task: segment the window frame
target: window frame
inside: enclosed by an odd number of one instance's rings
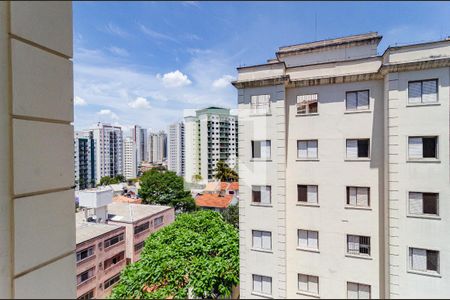
[[[253,95],[250,95],[250,105],[251,115],[265,115],[270,114],[271,106],[271,94],[257,94]],[[264,97],[262,96],[267,96],[267,103],[260,104],[260,97]],[[253,100],[255,96],[256,98],[256,103],[253,103]]]
[[[408,81],[407,86],[407,105],[413,105],[411,106],[418,105],[430,105],[434,104],[439,103],[439,79],[437,78],[430,78],[432,79],[428,79],[416,80]],[[423,83],[429,81],[434,81],[436,84],[436,101],[434,102],[423,102]],[[418,103],[410,102],[410,84],[414,84],[415,83],[420,83],[421,85],[421,93],[420,97],[421,99],[420,103]]]
[[[345,100],[345,104],[346,112],[363,111],[370,111],[371,107],[370,94],[370,89],[364,89],[360,90],[346,91]],[[368,97],[368,101],[367,108],[360,108],[359,101],[358,93],[360,93],[361,92],[367,92]],[[354,93],[356,96],[356,108],[354,109],[349,109],[348,104],[348,95]]]
[[[271,251],[273,250],[272,232],[271,231],[261,230],[256,230],[252,229],[251,231],[252,237],[251,235],[252,241],[252,249],[256,250]],[[264,248],[263,245],[264,245],[263,240],[263,236],[264,232],[266,235],[267,233],[269,234],[270,242],[270,248]],[[254,240],[254,234],[256,233],[260,233],[261,243],[260,247],[257,246],[259,245],[255,245]]]
[[[149,229],[150,229],[150,222],[148,221],[146,222],[145,222],[141,224],[134,226],[133,229],[134,235],[136,235]]]
[[[356,208],[371,208],[371,202],[370,191],[371,191],[370,187],[356,186],[346,186],[346,205],[347,207]],[[367,198],[368,196],[367,202],[367,206],[358,205],[358,189],[367,189]],[[356,205],[354,205],[350,204],[350,190],[351,188],[355,188],[356,190]]]
[[[261,275],[257,274],[252,274],[252,293],[271,296],[273,292],[273,287],[272,285],[273,281],[272,277],[268,276]],[[267,293],[263,292],[263,283],[264,279],[270,279],[270,293]],[[260,277],[261,291],[255,290],[255,277]]]
[[[104,249],[107,249],[114,246],[115,245],[119,244],[120,242],[124,241],[125,237],[125,233],[121,233],[112,237],[105,240],[104,239],[103,245],[104,243]],[[112,240],[114,239],[117,238],[118,240],[118,241],[112,244],[111,243]],[[108,246],[105,245],[109,244],[108,245]]]
[[[432,136],[434,135],[426,135],[422,136],[418,135],[414,135],[412,136],[407,136],[407,160],[410,161],[435,161],[439,160],[439,137],[438,135]],[[410,139],[418,139],[420,138],[421,139],[422,151],[422,157],[411,157],[410,152]],[[435,140],[435,156],[433,157],[424,157],[424,146],[423,139],[425,138],[429,138],[427,139],[434,138]]]
[[[371,285],[367,284],[360,283],[347,281],[347,299],[354,299],[349,297],[349,284],[352,284],[357,285],[357,289],[358,297],[357,299],[360,299],[360,290],[361,290],[360,286],[367,286],[369,289],[369,298],[367,299],[371,299],[372,293],[371,295],[372,290],[371,289]]]
[[[440,271],[440,261],[441,259],[439,250],[428,249],[416,247],[408,247],[408,270],[414,272],[424,273],[433,274],[441,274]],[[419,250],[426,251],[426,263],[425,261],[426,266],[426,270],[422,270],[414,269],[413,266],[413,249]],[[432,270],[428,269],[429,259],[428,255],[429,253],[427,252],[436,252],[437,254],[436,266],[436,270]]]
[[[251,197],[251,204],[255,205],[268,206],[272,205],[272,192],[271,185],[251,185],[252,196]],[[269,203],[263,203],[262,200],[262,193],[261,188],[263,188],[263,186],[266,190],[268,187],[269,193]],[[259,193],[259,203],[258,201],[254,201],[255,199],[255,193]]]
[[[371,158],[371,139],[369,138],[346,138],[345,141],[345,159],[348,160],[370,160]],[[350,141],[356,141],[356,150],[357,152],[356,157],[349,157],[348,154],[348,142]],[[361,141],[367,141],[368,145],[366,146],[368,147],[367,150],[368,156],[359,156],[359,148],[360,150],[359,143]]]
[[[319,203],[319,192],[318,185],[312,184],[297,184],[297,204],[316,205],[320,204]],[[309,199],[308,194],[309,196],[308,189],[310,187],[315,187],[316,189],[316,201],[314,202],[310,202]],[[300,201],[300,192],[299,188],[301,187],[306,187],[306,201]]]
[[[318,139],[303,139],[301,140],[297,140],[297,160],[318,160],[319,158],[319,146]],[[315,142],[316,144],[316,156],[314,157],[309,157],[309,150],[308,152],[310,142]],[[306,142],[306,150],[307,156],[305,157],[301,157],[299,152],[300,148],[300,144],[303,142]]]
[[[440,193],[436,192],[426,192],[412,191],[408,191],[407,194],[407,214],[408,216],[417,217],[440,217]],[[426,194],[431,195],[435,195],[436,207],[436,212],[435,214],[425,213],[424,210],[425,204],[425,200],[424,195]],[[422,209],[422,213],[418,214],[411,211],[411,194],[421,194],[421,198],[422,204],[421,202]]]
[[[107,279],[103,282],[103,289],[105,290],[112,287],[113,286],[117,284],[120,280],[121,271],[119,273],[114,275]],[[118,279],[118,280],[115,279],[119,278]],[[112,283],[110,282],[113,281]],[[109,286],[106,286],[107,285]]]
[[[315,251],[319,251],[320,247],[319,242],[319,231],[317,230],[301,229],[297,229],[297,248],[302,250]],[[317,247],[315,248],[309,247],[309,242],[310,238],[309,237],[311,233],[316,233],[316,241]],[[302,231],[306,232],[306,242],[307,246],[305,247],[300,246],[300,232]]]
[[[317,297],[320,293],[320,280],[319,276],[301,273],[297,273],[297,289],[298,293],[303,293],[311,295],[317,295]],[[300,276],[306,276],[307,278],[307,280],[308,290],[301,290],[300,287]],[[311,292],[310,287],[310,281],[311,283],[310,277],[317,278],[317,292]]]
[[[313,115],[317,115],[319,112],[319,97],[318,93],[311,93],[313,94],[309,94],[297,95],[296,100],[296,115],[298,116]],[[313,104],[311,103],[316,103],[316,111],[314,112],[310,112],[310,104]],[[301,97],[306,97],[304,96],[308,96],[315,99],[299,101],[300,96]],[[305,105],[305,111],[304,113],[300,113],[300,107],[301,105]]]
[[[251,159],[254,160],[271,160],[272,148],[271,140],[251,140]],[[262,146],[261,142],[268,142],[269,146],[268,145],[269,152],[269,156],[267,157],[262,157]],[[258,143],[259,143],[259,157],[255,157],[255,144]]]
[[[162,226],[164,223],[164,215],[160,215],[162,216],[155,217],[153,221],[153,224],[155,228],[158,227]],[[161,220],[161,222],[158,221]]]
[[[371,246],[371,238],[370,236],[366,236],[355,234],[348,234],[346,235],[347,239],[347,244],[346,251],[347,255],[356,256],[367,257],[371,257],[372,247]],[[358,249],[358,253],[354,252],[354,250],[350,249],[349,245],[350,243],[350,239],[349,239],[351,236],[356,237],[358,237],[358,245],[359,245]],[[368,253],[362,253],[361,250],[361,245],[368,245],[367,247],[363,247],[363,249],[365,248],[367,249]],[[368,244],[364,243],[361,242],[362,237],[363,238],[368,238]]]
[[[95,255],[95,245],[88,247],[83,249],[76,252],[76,263],[79,263]],[[78,259],[79,254],[81,258],[81,253],[85,251],[87,251],[88,255],[86,257]],[[89,252],[93,252],[90,254],[89,256]]]

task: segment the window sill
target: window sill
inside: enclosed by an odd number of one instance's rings
[[[315,162],[321,161],[317,158],[310,158],[312,159],[304,158],[297,158],[296,161],[299,162],[304,162],[308,161]]]
[[[349,159],[347,158],[343,160],[346,162],[367,162],[371,161],[371,158],[353,158]]]
[[[430,103],[408,103],[407,102],[406,107],[414,107],[431,106],[439,106],[442,104],[438,102],[432,102]]]
[[[272,162],[272,160],[270,159],[259,159],[255,158],[257,159],[250,159],[250,162]]]
[[[372,208],[370,207],[361,207],[355,206],[348,205],[344,206],[345,209],[356,210],[361,210],[372,211]]]
[[[296,250],[301,251],[315,253],[320,253],[320,250],[318,249],[312,249],[297,247]]]
[[[313,116],[317,116],[320,114],[318,113],[309,113],[307,114],[297,114],[294,116],[299,117],[306,117]]]
[[[268,253],[273,254],[273,250],[262,249],[256,248],[252,248],[249,250],[257,252]]]
[[[372,113],[372,110],[370,109],[365,109],[363,110],[347,110],[343,113],[346,114],[351,114],[366,113]]]
[[[273,205],[271,204],[264,204],[250,203],[251,206],[260,207],[273,207]]]
[[[250,293],[252,294],[251,295],[257,296],[269,299],[273,299],[273,296],[266,294],[255,292],[254,291]]]
[[[313,207],[319,207],[321,206],[317,203],[310,203],[304,202],[306,203],[301,203],[297,202],[296,205],[296,206],[300,206]]]
[[[348,254],[348,253],[344,255],[347,257],[352,258],[363,259],[368,260],[372,260],[374,259],[370,256],[364,255]]]
[[[432,272],[432,271],[429,272],[425,271],[409,270],[406,272],[413,274],[426,276],[440,278],[442,277],[442,275],[436,272]]]
[[[423,158],[425,159],[407,159],[406,162],[409,163],[441,163],[440,159],[429,159]]]
[[[307,296],[315,298],[319,298],[318,299],[321,297],[317,294],[311,293],[303,291],[297,291],[296,294],[301,295]]]
[[[252,113],[248,116],[253,117],[263,117],[272,116],[272,114],[270,113]]]
[[[407,214],[407,217],[410,218],[426,219],[437,220],[441,220],[441,217],[437,215],[429,215],[423,214],[425,215],[419,215]]]

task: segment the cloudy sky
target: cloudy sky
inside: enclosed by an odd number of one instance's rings
[[[153,130],[166,129],[168,124],[182,119],[184,109],[203,108],[210,105],[236,108],[237,92],[229,83],[236,77],[236,67],[262,63],[273,57],[276,50],[281,46],[372,31],[377,31],[384,36],[379,48],[381,54],[388,45],[441,39],[450,35],[450,4],[446,2],[346,2],[340,3],[322,2],[186,2],[74,2],[74,59],[75,129],[85,129],[100,121],[124,126],[127,131],[134,123]]]

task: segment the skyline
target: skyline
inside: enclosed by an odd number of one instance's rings
[[[443,17],[450,13],[450,4],[441,2],[419,3],[381,3],[367,2],[363,3],[261,2],[237,2],[229,3],[189,2],[150,2],[112,3],[74,2],[74,75],[75,129],[80,130],[89,128],[100,121],[122,126],[126,134],[131,126],[137,124],[152,131],[165,130],[169,124],[183,119],[183,109],[199,109],[212,105],[236,108],[236,89],[228,83],[236,77],[236,66],[264,63],[278,47],[353,34],[376,31],[383,36],[379,49],[380,54],[390,45],[442,39],[449,35],[450,19]],[[264,32],[265,39],[261,41],[261,32]],[[300,30],[282,30],[296,27]],[[398,16],[398,10],[405,13]]]

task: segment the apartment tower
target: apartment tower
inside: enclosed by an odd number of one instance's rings
[[[204,183],[213,180],[214,170],[218,161],[224,161],[232,168],[236,168],[237,164],[237,116],[231,115],[229,109],[217,107],[210,107],[196,111],[196,116],[191,116],[185,117],[185,179],[188,183],[196,181]]]
[[[75,177],[75,184],[77,190],[83,190],[83,189],[95,187],[96,180],[95,173],[95,141],[93,137],[93,133],[89,131],[76,131],[74,139],[74,155]]]
[[[123,146],[123,156],[124,156],[123,160],[124,164],[123,169],[123,176],[127,179],[136,178],[137,174],[138,165],[136,159],[137,159],[137,155],[136,154],[137,150],[136,143],[133,138],[129,137],[128,137],[124,139]]]
[[[153,163],[157,163],[161,164],[162,163],[166,160],[167,156],[167,136],[165,132],[164,131],[160,131],[157,133],[150,133],[148,138],[149,150],[149,162]]]
[[[178,176],[184,176],[184,162],[185,158],[184,153],[185,149],[184,148],[184,122],[176,122],[178,123],[171,124],[168,129],[167,155],[168,161],[168,170],[176,172]]]
[[[382,37],[376,33],[364,34],[283,47],[276,52],[276,57],[263,64],[238,68],[238,80],[232,83],[238,89],[240,202],[240,286],[242,298],[438,298],[450,296],[450,222],[449,122],[450,40],[391,47],[378,55],[377,47]]]
[[[147,145],[147,129],[144,129],[137,125],[135,125],[131,130],[131,136],[134,141],[136,145],[136,163],[139,165],[142,161],[146,161],[147,159],[148,148]]]

